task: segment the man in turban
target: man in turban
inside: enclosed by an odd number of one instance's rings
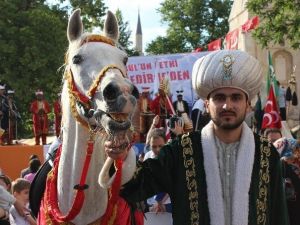
[[[33,124],[33,128],[35,139],[35,144],[38,145],[40,144],[40,140],[42,137],[42,143],[44,146],[47,142],[48,126],[48,113],[50,113],[50,106],[48,102],[44,99],[44,95],[43,91],[39,90],[35,92],[36,98],[37,99],[33,101],[30,106],[30,111],[32,114]]]
[[[267,140],[253,133],[244,121],[250,101],[259,91],[262,79],[262,69],[260,63],[256,59],[245,52],[237,50],[220,50],[211,53],[197,60],[193,66],[192,81],[193,86],[200,98],[205,99],[206,107],[211,117],[211,121],[200,131],[184,134],[163,147],[156,159],[148,159],[138,168],[134,178],[123,186],[121,194],[127,201],[135,202],[159,192],[167,192],[170,196],[172,204],[173,225],[190,225],[194,224],[209,225],[288,225],[288,220],[279,155],[274,148]],[[106,153],[111,157],[118,158],[120,153],[107,143]]]
[[[172,102],[171,104],[168,94],[169,96],[169,81],[166,79],[164,79],[160,81],[160,82],[158,90],[158,94],[153,100],[151,103],[150,107],[152,112],[160,117],[160,120],[157,126],[157,128],[162,127],[166,127],[166,119],[168,119],[172,113],[171,106],[172,108]]]
[[[184,113],[187,113],[185,114],[189,115],[189,107],[187,101],[183,100],[183,92],[185,92],[181,89],[180,89],[176,91],[177,95],[177,100],[173,102],[173,107],[177,115],[180,116]]]

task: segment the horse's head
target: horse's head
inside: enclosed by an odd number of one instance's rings
[[[67,32],[69,43],[69,47],[67,55],[67,63],[66,72],[68,81],[71,106],[72,113],[76,120],[86,126],[95,130],[104,130],[108,135],[116,140],[127,135],[131,126],[131,116],[135,108],[138,91],[127,78],[126,69],[126,63],[128,58],[125,52],[116,47],[116,44],[119,36],[117,20],[112,13],[108,11],[105,23],[103,35],[95,35],[83,33],[83,25],[80,16],[80,10],[75,10],[70,18]]]

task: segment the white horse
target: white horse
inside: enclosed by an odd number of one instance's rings
[[[60,223],[64,222],[79,225],[91,224],[101,218],[105,214],[109,200],[109,196],[107,188],[111,186],[112,181],[108,179],[107,171],[102,171],[102,175],[99,179],[103,187],[99,185],[98,178],[105,161],[104,143],[108,140],[112,141],[114,147],[129,148],[131,137],[131,115],[134,110],[138,94],[137,90],[126,77],[126,69],[127,55],[116,46],[119,34],[117,22],[115,17],[109,10],[104,27],[104,35],[94,35],[83,33],[83,27],[80,15],[80,10],[75,10],[69,20],[67,34],[69,42],[69,47],[66,57],[66,68],[65,79],[62,92],[62,107],[63,113],[62,126],[63,134],[60,158],[56,173],[52,171],[48,176],[46,189],[44,197],[44,216],[58,219]],[[127,182],[132,176],[135,170],[135,158],[134,151],[130,149],[129,154],[123,164],[122,183]],[[74,200],[78,189],[86,196],[83,200]],[[112,160],[108,160],[107,169],[111,166]],[[73,206],[73,201],[77,205],[82,205],[77,208]],[[86,162],[91,155],[90,163]]]

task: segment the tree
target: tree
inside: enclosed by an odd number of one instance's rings
[[[104,3],[103,0],[70,0],[68,1],[70,5],[72,10],[79,8],[81,9],[81,15],[84,26],[84,28],[88,31],[92,31],[92,29],[99,28],[103,29],[103,26],[104,22],[103,17],[106,13],[107,8]],[[67,2],[64,0],[60,0],[61,3]]]
[[[132,41],[130,41],[130,38],[132,31],[128,29],[129,24],[127,20],[125,23],[122,14],[122,13],[118,8],[115,14],[117,18],[119,27],[119,39],[118,41],[120,46],[127,52],[128,56],[138,55],[138,53],[131,47],[130,46],[132,45]]]
[[[158,10],[162,15],[162,21],[168,24],[167,34],[166,37],[159,37],[147,46],[146,52],[154,54],[188,52],[198,47],[206,44],[213,40],[223,36],[228,32],[228,17],[231,9],[232,1],[230,0],[165,0],[161,5],[161,6]]]
[[[0,1],[0,8],[4,9],[0,15],[0,60],[4,63],[0,64],[1,81],[4,81],[16,91],[16,97],[18,101],[19,109],[22,115],[23,122],[29,121],[30,115],[28,111],[30,101],[34,96],[35,90],[39,88],[43,89],[48,100],[56,98],[56,93],[60,90],[61,86],[62,73],[58,73],[58,68],[62,67],[64,60],[64,54],[67,44],[66,32],[67,18],[66,12],[62,11],[57,8],[51,9],[41,1],[10,0],[12,1]],[[28,125],[21,124],[29,129]]]
[[[260,25],[252,32],[255,39],[264,47],[268,47],[271,43],[276,44],[282,44],[287,40],[291,47],[296,49],[300,47],[300,4],[299,0],[249,0],[247,4],[249,11],[255,15],[259,16],[260,20]]]

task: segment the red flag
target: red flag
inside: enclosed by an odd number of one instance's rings
[[[221,48],[221,38],[218,39],[213,41],[208,44],[208,51],[213,51],[222,49]]]
[[[203,51],[203,48],[199,47],[197,48],[192,52],[199,52]]]
[[[242,32],[247,32],[251,30],[256,28],[258,26],[259,22],[259,17],[257,16],[254,17],[246,21],[247,22],[243,24],[242,27]]]
[[[236,29],[228,33],[225,38],[226,40],[226,49],[233,50],[239,49],[238,48],[238,40],[239,32],[239,28]]]
[[[273,87],[272,85],[269,91],[269,95],[266,103],[264,109],[264,114],[262,124],[262,129],[271,128],[276,128],[280,129],[281,127],[281,120],[278,109],[276,98],[274,92]]]

